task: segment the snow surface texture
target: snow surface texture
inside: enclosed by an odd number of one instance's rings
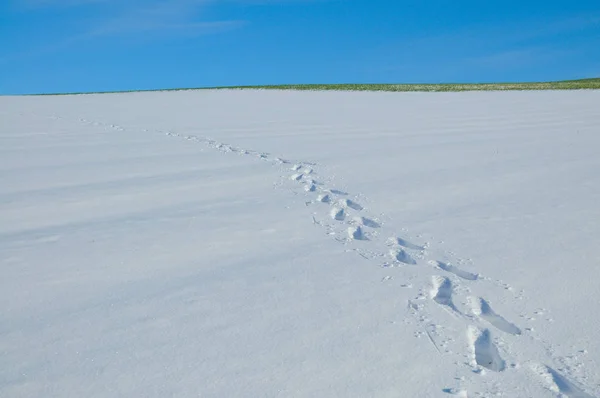
[[[600,397],[599,239],[600,235],[600,92],[362,93],[245,91],[194,91],[53,97],[0,97],[0,396],[5,397],[490,397]]]

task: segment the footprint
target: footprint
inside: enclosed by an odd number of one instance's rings
[[[343,221],[345,217],[345,214],[344,209],[339,209],[341,208],[333,207],[330,213],[331,218],[338,221]]]
[[[459,398],[468,398],[468,396],[467,391],[462,389],[448,388],[444,388],[442,391],[445,393],[453,395],[458,397]]]
[[[441,276],[433,276],[432,279],[433,288],[430,293],[432,299],[437,303],[441,305],[449,307],[452,310],[458,313],[460,313],[454,304],[452,300],[453,287],[451,282],[448,278]]]
[[[373,220],[365,217],[362,217],[358,216],[360,217],[355,217],[353,220],[358,224],[364,226],[372,228],[380,228],[381,226],[380,224]]]
[[[547,388],[556,393],[571,398],[594,398],[585,392],[554,369],[548,366],[541,364],[532,364],[531,367],[533,371],[541,376],[547,382]]]
[[[302,166],[297,164],[291,167],[292,172],[293,171],[296,171],[300,170]]]
[[[330,189],[329,192],[332,194],[337,195],[344,196],[348,195],[348,193],[343,191],[334,189]]]
[[[317,198],[317,201],[324,203],[329,203],[330,201],[330,196],[327,194],[319,194]]]
[[[315,184],[311,182],[312,183],[309,183],[304,186],[304,190],[308,192],[313,192],[317,189],[316,188]]]
[[[226,144],[220,143],[216,145],[215,148],[223,152],[231,152],[232,150],[230,146]],[[185,137],[189,140],[192,140],[196,137],[189,136],[187,137]]]
[[[303,171],[303,172],[305,175],[309,175],[313,173],[313,169],[311,168],[305,168]]]
[[[350,239],[357,240],[367,240],[367,239],[363,233],[362,228],[359,226],[355,226],[353,227],[349,227],[348,230],[348,234]]]
[[[406,248],[420,251],[425,250],[425,247],[423,246],[416,245],[402,238],[399,237],[395,237],[391,239],[397,244]]]
[[[302,179],[303,175],[304,174],[298,173],[293,175],[289,178],[294,181],[298,181]]]
[[[482,331],[475,327],[471,326],[468,329],[468,337],[470,346],[473,353],[475,363],[478,365],[493,371],[498,372],[505,370],[506,366],[505,362],[501,357],[497,348],[493,342],[489,329],[485,329]]]
[[[401,249],[396,249],[398,250],[392,250],[391,249],[390,254],[394,260],[407,264],[411,264],[412,265],[416,264],[416,262],[408,253]]]
[[[353,209],[358,211],[363,210],[363,207],[359,204],[355,202],[348,199],[344,199],[340,201],[340,204],[344,207]]]
[[[439,261],[435,261],[431,260],[430,264],[439,268],[445,271],[453,274],[463,279],[469,280],[473,281],[479,279],[479,275],[465,271],[464,271],[453,265],[449,264]]]
[[[518,327],[505,319],[501,316],[494,312],[490,305],[486,300],[482,298],[472,300],[473,311],[475,315],[479,316],[494,326],[498,329],[506,333],[514,335],[520,335],[521,331]]]

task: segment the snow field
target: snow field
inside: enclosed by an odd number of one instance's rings
[[[598,92],[414,94],[209,91],[36,98],[2,98],[1,156],[0,243],[1,267],[0,396],[266,396],[413,397],[474,396],[592,397],[600,395],[597,328],[600,318],[589,308],[598,296],[597,237],[600,196],[599,119],[592,110]]]

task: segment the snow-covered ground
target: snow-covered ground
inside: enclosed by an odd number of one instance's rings
[[[0,97],[0,397],[254,397],[600,397],[600,95],[599,91],[442,93],[363,93],[242,91],[193,91],[52,97]]]

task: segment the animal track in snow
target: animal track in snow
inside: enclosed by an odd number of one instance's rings
[[[395,249],[397,250],[392,250],[391,249],[390,254],[395,261],[407,264],[414,265],[416,264],[416,260],[413,259],[408,253],[401,249]]]
[[[439,261],[435,261],[431,260],[430,264],[445,271],[453,274],[463,279],[469,280],[473,281],[479,279],[479,275],[462,270],[455,266],[450,264]]]
[[[302,166],[297,164],[291,167],[292,172],[293,171],[296,171],[300,170]]]
[[[474,314],[480,317],[488,322],[498,329],[506,333],[514,335],[521,335],[521,330],[517,326],[508,321],[504,318],[496,313],[485,299],[481,298],[476,299],[472,298],[471,302],[473,309]]]
[[[302,179],[303,175],[303,174],[298,173],[293,175],[290,178],[291,180],[296,181],[300,181]]]
[[[547,388],[555,393],[571,398],[594,398],[588,394],[551,367],[541,364],[536,363],[531,365],[532,370],[543,378],[547,385]]]
[[[506,369],[506,364],[492,340],[491,333],[488,329],[480,330],[473,326],[469,326],[468,331],[468,339],[473,355],[475,364],[496,372],[500,372]]]
[[[331,209],[330,215],[332,219],[339,221],[343,221],[345,217],[345,214],[344,209],[343,209],[335,207]]]

